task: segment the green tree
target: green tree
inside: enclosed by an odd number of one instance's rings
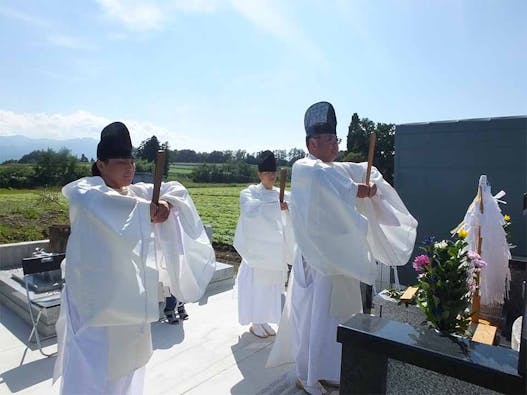
[[[197,154],[194,150],[187,149],[183,149],[182,150],[178,150],[170,151],[174,153],[173,156],[172,154],[173,160],[170,161],[172,162],[193,163],[200,162],[200,159]]]
[[[236,162],[243,162],[246,160],[247,154],[246,150],[239,149],[233,152],[233,160]]]
[[[72,155],[69,150],[64,148],[56,152],[51,149],[44,151],[41,156],[34,165],[34,174],[33,178],[35,186],[58,186],[66,184],[81,177],[89,175],[90,171],[89,166],[80,163],[76,157]]]
[[[353,113],[352,117],[351,122],[348,128],[347,143],[347,152],[351,152],[355,150],[355,142],[362,133],[360,127],[360,121],[359,117],[357,113]]]
[[[296,162],[299,159],[304,158],[306,154],[304,150],[302,149],[297,148],[294,148],[290,149],[287,156],[288,162],[288,163],[291,167],[295,161]]]
[[[273,151],[276,161],[277,166],[283,166],[288,165],[287,155],[287,151],[284,149],[278,149]]]
[[[159,141],[155,135],[141,142],[139,148],[137,148],[136,153],[137,157],[151,162],[155,161],[156,156],[158,151],[161,147]]]
[[[394,146],[395,124],[377,123],[376,128],[376,146],[374,160],[374,164],[386,180],[391,184],[393,184],[394,172],[394,164],[395,150]]]
[[[347,152],[341,160],[355,162],[362,162],[367,161],[369,148],[369,137],[372,132],[376,132],[376,141],[373,164],[381,173],[387,182],[393,183],[394,161],[394,142],[395,124],[376,123],[366,118],[359,118],[358,114],[354,113],[348,129],[347,142]]]
[[[35,150],[31,152],[27,154],[26,154],[19,159],[18,163],[35,163],[44,155],[45,151],[43,150]]]
[[[162,144],[161,144],[160,148],[161,150],[165,150],[166,154],[165,159],[163,173],[166,176],[168,176],[168,172],[169,168],[171,154],[170,156],[169,142],[167,141]],[[157,161],[157,151],[156,153],[156,163]]]

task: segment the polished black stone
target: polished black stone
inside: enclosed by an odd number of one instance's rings
[[[442,335],[424,326],[417,328],[407,324],[362,314],[357,314],[338,328],[337,339],[343,345],[341,379],[341,393],[384,393],[386,389],[386,358],[391,358],[418,366],[501,392],[512,393],[525,393],[525,377],[518,373],[518,352],[506,348],[487,345],[460,338]]]

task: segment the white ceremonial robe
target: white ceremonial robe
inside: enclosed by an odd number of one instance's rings
[[[178,298],[185,301],[193,301],[201,297],[214,271],[214,253],[188,192],[181,184],[174,182],[162,184],[160,199],[167,201],[173,206],[168,220],[161,224],[151,224],[149,207],[153,189],[151,184],[132,184],[124,194],[107,187],[101,177],[86,177],[66,185],[62,190],[70,204],[71,233],[68,242],[64,267],[66,284],[63,292],[61,310],[57,325],[58,356],[55,366],[54,381],[62,375],[61,393],[66,394],[133,394],[142,392],[143,367],[148,361],[152,353],[150,323],[159,318],[158,301],[159,272],[163,274]]]
[[[378,190],[377,195],[369,200],[356,198],[357,183],[363,182],[366,164],[344,163],[325,163],[310,155],[293,165],[291,196],[291,215],[298,251],[289,283],[288,293],[277,337],[267,363],[268,367],[295,361],[298,376],[311,386],[321,379],[339,381],[340,374],[341,345],[335,341],[337,325],[344,322],[362,309],[360,281],[370,284],[375,280],[375,259],[390,265],[405,265],[411,254],[415,240],[417,222],[409,213],[393,188],[383,180],[379,172],[373,167],[371,181],[376,183]]]
[[[287,264],[291,264],[294,246],[294,239],[288,212],[280,209],[278,187],[268,191],[261,183],[257,185],[252,185],[240,192],[240,214],[234,238],[234,246],[242,258],[236,281],[239,323],[243,325],[251,323],[278,323],[281,316],[281,296],[283,292],[287,271]],[[285,192],[285,201],[289,202],[289,193]]]
[[[482,188],[483,214],[480,209],[480,203],[478,195],[468,208],[463,221],[453,232],[463,229],[468,232],[467,241],[469,250],[476,252],[478,244],[478,235],[482,239],[480,256],[488,264],[480,271],[480,285],[479,290],[482,306],[494,306],[503,304],[509,290],[511,278],[509,263],[511,255],[504,228],[505,221],[497,200],[504,196],[505,192],[501,191],[494,197],[491,192],[491,187],[488,183],[486,175],[481,175],[478,186]]]

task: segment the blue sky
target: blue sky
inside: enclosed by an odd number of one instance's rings
[[[97,138],[103,126],[116,119],[128,124],[135,145],[154,134],[175,149],[189,148],[201,151],[243,149],[253,152],[265,149],[304,147],[303,116],[306,108],[318,100],[328,100],[334,104],[337,113],[339,134],[344,137],[353,112],[378,122],[402,123],[527,114],[527,0],[513,0],[392,0],[281,0],[101,0],[95,1],[14,0],[0,2],[0,135],[22,134],[31,137],[71,138],[76,136]]]

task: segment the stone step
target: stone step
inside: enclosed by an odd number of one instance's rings
[[[15,273],[20,276],[22,269],[9,269],[7,270],[0,270],[0,308],[8,308],[30,325],[32,325],[27,303],[25,287],[11,277]],[[233,266],[220,262],[216,262],[216,270],[207,288],[207,293],[215,293],[232,288],[234,283],[233,272]],[[45,309],[40,319],[37,329],[42,337],[46,337],[55,336],[55,325],[60,310],[59,306]],[[32,311],[36,319],[39,311],[37,307],[32,305]]]

